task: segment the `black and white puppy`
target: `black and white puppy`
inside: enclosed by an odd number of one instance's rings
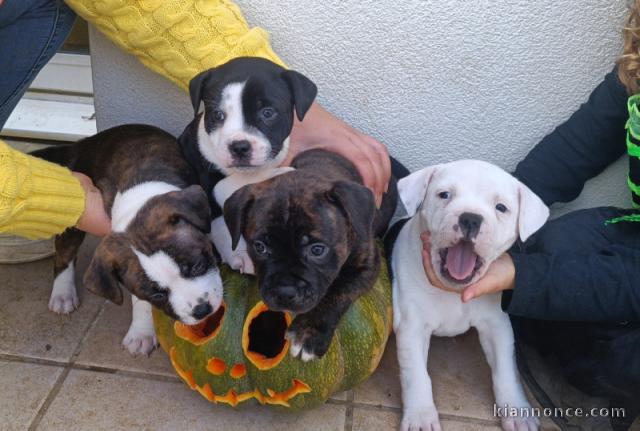
[[[253,273],[252,264],[246,252],[246,246],[242,240],[235,252],[229,249],[230,236],[222,218],[221,203],[214,199],[213,192],[215,185],[225,177],[235,175],[240,178],[234,183],[243,184],[259,181],[277,173],[263,174],[276,167],[285,159],[289,146],[289,138],[294,122],[294,112],[298,119],[302,120],[314,101],[317,91],[315,84],[301,73],[286,69],[268,60],[255,57],[240,57],[198,75],[190,81],[190,94],[195,116],[179,138],[184,156],[197,173],[199,182],[207,193],[212,210],[212,239],[224,262],[244,272]],[[202,102],[205,111],[198,112]]]
[[[222,302],[222,284],[209,235],[210,215],[206,194],[196,183],[195,174],[183,158],[177,140],[169,134],[154,127],[142,125],[126,125],[109,129],[69,147],[51,147],[33,154],[88,175],[101,190],[106,210],[112,221],[112,232],[101,241],[84,276],[84,283],[87,289],[118,304],[123,303],[122,286],[132,293],[133,313],[131,325],[122,345],[132,354],[149,354],[157,344],[150,307],[155,306],[170,316],[187,324],[195,324],[217,310]],[[71,228],[55,238],[56,250],[53,287],[49,307],[53,312],[68,314],[79,305],[74,281],[74,263],[77,252],[84,238],[84,232]]]

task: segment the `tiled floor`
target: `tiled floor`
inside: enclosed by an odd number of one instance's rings
[[[110,304],[80,289],[82,306],[70,316],[58,316],[48,311],[47,306],[52,273],[51,259],[26,264],[0,266],[0,422],[0,430],[40,429],[45,430],[257,430],[392,430],[397,428],[400,416],[400,395],[394,339],[390,341],[380,367],[373,377],[352,391],[338,395],[321,408],[298,415],[274,413],[263,407],[254,406],[235,411],[227,407],[210,404],[176,377],[164,352],[156,351],[148,358],[133,358],[120,348],[120,341],[129,326],[129,307]],[[454,339],[436,339],[432,344],[430,358],[431,375],[444,430],[498,430],[498,423],[492,415],[493,405],[489,371],[474,332]],[[95,242],[83,245],[78,263],[78,274],[83,274]]]

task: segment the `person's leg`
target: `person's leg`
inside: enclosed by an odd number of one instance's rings
[[[42,67],[47,63],[60,47],[70,32],[76,16],[74,12],[60,0],[5,0],[0,7],[0,130],[24,93]]]
[[[599,323],[542,321],[511,316],[517,342],[523,342],[539,351],[544,357],[557,359],[565,377],[573,386],[590,395],[608,397],[612,403],[624,404],[631,414],[636,414],[639,407],[632,401],[640,399],[640,322],[617,322]],[[606,207],[578,211],[551,221],[524,245],[524,252],[548,253],[571,252],[578,254],[589,254],[622,255],[640,247],[640,222],[624,222],[607,225],[606,221],[627,214],[632,211]],[[527,359],[519,357],[520,362]]]

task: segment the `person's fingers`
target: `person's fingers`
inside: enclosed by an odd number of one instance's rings
[[[492,292],[502,290],[500,289],[496,289],[498,282],[495,275],[489,273],[475,283],[471,284],[464,289],[461,296],[462,301],[466,303],[473,299]]]
[[[86,216],[83,221],[81,228],[86,231],[97,236],[104,236],[110,233],[111,229],[111,222],[105,211],[102,196],[99,190],[96,189],[88,193],[87,198],[87,204],[85,212]]]
[[[514,288],[515,278],[515,269],[512,258],[507,254],[504,254],[491,264],[486,274],[478,281],[466,287],[462,294],[461,298],[463,302],[467,302],[473,299],[486,294],[492,293]]]
[[[363,145],[363,141],[356,139],[355,131],[351,133],[346,140],[347,145],[337,147],[332,150],[351,161],[362,178],[363,184],[373,192],[377,208],[379,208],[381,201],[381,193],[375,188],[377,184],[376,175],[376,162],[370,157],[370,151],[365,150],[368,145]]]
[[[430,245],[430,232],[428,231],[423,231],[420,236],[421,240],[423,243],[423,248],[425,245],[425,243]]]
[[[111,232],[111,222],[109,217],[105,211],[102,196],[100,191],[93,183],[89,177],[81,173],[73,172],[72,174],[78,179],[85,192],[85,210],[77,222],[76,227],[81,230],[99,236],[103,236]]]
[[[365,139],[368,141],[376,155],[378,160],[378,164],[382,169],[382,183],[381,185],[383,193],[386,193],[388,189],[390,179],[392,174],[391,171],[391,162],[388,150],[386,146],[374,138],[370,136],[365,135]]]
[[[425,271],[427,278],[432,285],[436,287],[441,287],[441,283],[436,274],[432,264],[431,257],[431,247],[429,241],[423,241],[423,247],[421,252],[422,258],[423,267]]]
[[[380,207],[384,191],[383,182],[383,169],[376,153],[370,145],[365,141],[361,139],[354,139],[353,137],[349,139],[353,152],[357,152],[356,159],[360,162],[355,165],[363,179],[364,185],[372,190],[374,194],[377,209]]]

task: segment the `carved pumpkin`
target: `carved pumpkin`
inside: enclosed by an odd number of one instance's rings
[[[385,264],[373,289],[355,302],[341,320],[329,350],[323,358],[305,362],[288,354],[289,343],[283,336],[293,317],[285,313],[270,311],[260,299],[255,278],[234,273],[226,267],[222,269],[225,290],[223,306],[200,325],[187,326],[154,309],[154,320],[158,338],[163,349],[167,352],[176,371],[187,384],[211,402],[227,404],[234,407],[251,402],[294,410],[309,408],[322,404],[334,393],[349,389],[367,378],[377,367],[390,332],[392,316],[391,289]]]

